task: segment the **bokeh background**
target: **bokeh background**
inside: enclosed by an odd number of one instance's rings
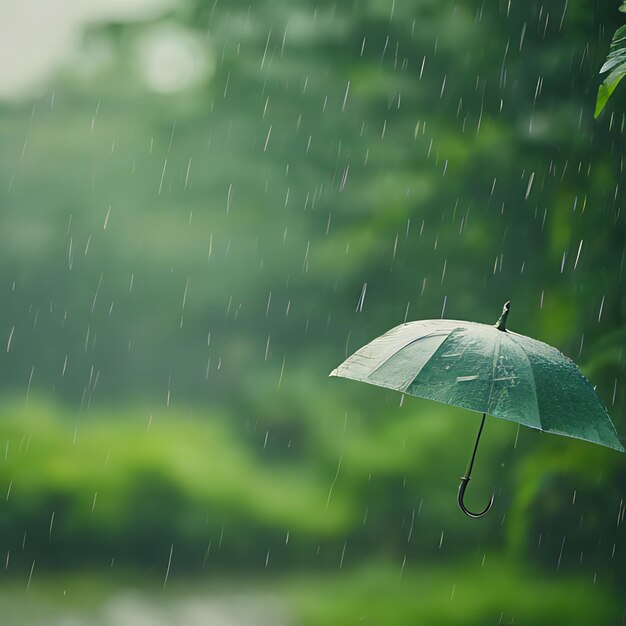
[[[159,626],[165,624],[313,626],[448,624],[616,625],[626,623],[626,457],[610,450],[488,419],[467,503],[477,509],[495,488],[496,505],[478,522],[461,515],[455,500],[480,415],[329,377],[330,370],[362,344],[405,320],[447,317],[494,323],[505,300],[513,301],[509,327],[555,345],[580,364],[597,389],[622,436],[626,433],[625,287],[626,217],[623,201],[624,98],[619,89],[598,122],[592,119],[598,73],[613,33],[623,20],[615,1],[299,0],[119,0],[1,0],[0,5],[0,473],[0,602],[4,622],[19,625]]]

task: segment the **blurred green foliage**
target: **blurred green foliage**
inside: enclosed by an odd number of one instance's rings
[[[614,452],[488,420],[468,501],[481,503],[495,486],[496,508],[478,524],[460,516],[453,500],[478,423],[475,415],[326,377],[349,352],[405,319],[451,317],[494,323],[505,300],[512,300],[510,328],[556,345],[580,364],[607,405],[620,434],[626,432],[624,379],[626,218],[622,208],[623,113],[615,92],[616,109],[593,121],[595,74],[619,15],[605,3],[494,2],[412,1],[207,3],[185,0],[157,19],[92,26],[85,32],[79,59],[64,70],[40,100],[0,103],[0,327],[7,345],[0,352],[2,402],[0,436],[5,452],[0,488],[8,497],[0,509],[0,553],[8,555],[7,575],[37,567],[140,567],[163,572],[171,549],[175,571],[299,572],[344,570],[315,589],[343,588],[341,602],[310,602],[293,586],[305,623],[356,623],[363,611],[375,622],[484,623],[503,602],[529,623],[610,623],[623,600],[625,460]],[[199,48],[204,74],[184,88],[166,94],[150,81],[149,42],[171,37]],[[463,559],[496,553],[500,564],[483,579]],[[409,588],[433,569],[434,590],[419,604]],[[406,562],[402,589],[382,590]],[[504,600],[498,605],[489,589],[496,579]],[[445,604],[454,583],[463,602]],[[551,579],[580,572],[581,581]],[[538,598],[533,595],[535,575],[542,581]]]
[[[274,429],[261,446],[254,446],[254,433],[236,432],[232,416],[194,412],[185,413],[131,409],[72,415],[48,404],[33,401],[25,408],[21,403],[5,406],[2,411],[2,433],[7,446],[1,488],[8,494],[0,516],[0,527],[13,566],[28,567],[34,560],[56,566],[141,563],[158,568],[171,544],[176,545],[177,562],[192,570],[260,567],[271,553],[274,568],[305,561],[315,568],[336,564],[348,541],[351,546],[348,563],[363,552],[378,552],[397,558],[452,553],[466,541],[493,531],[499,518],[492,519],[492,525],[470,530],[459,517],[445,528],[449,534],[443,546],[436,523],[448,510],[464,448],[461,440],[448,441],[452,423],[444,408],[429,410],[429,419],[417,419],[414,411],[394,409],[394,418],[375,431],[356,417],[335,425],[302,414],[309,450],[301,449],[295,458],[282,458],[274,453]],[[492,429],[492,439],[505,447],[513,427],[500,423]],[[425,484],[421,477],[436,467],[438,473]],[[476,490],[487,485],[484,474],[477,482]],[[415,450],[422,447],[424,452],[416,458]]]

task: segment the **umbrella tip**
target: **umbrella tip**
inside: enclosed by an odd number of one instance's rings
[[[506,331],[506,323],[510,308],[510,301],[507,301],[503,307],[502,313],[495,326],[498,330],[502,331]]]

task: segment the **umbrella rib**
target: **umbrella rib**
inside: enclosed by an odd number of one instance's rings
[[[401,391],[405,391],[412,385],[416,383],[417,379],[420,375],[427,364],[444,349],[445,344],[449,341],[450,337],[458,330],[464,330],[464,326],[459,326],[452,329],[438,346],[429,357],[422,366],[422,367],[404,387]],[[407,348],[409,344],[401,349]],[[422,397],[428,398],[428,396],[419,396]],[[450,402],[445,402],[443,403],[450,404]],[[435,332],[430,335],[436,334]]]
[[[493,391],[495,380],[495,375],[497,366],[497,362],[501,351],[501,337],[499,333],[497,336],[497,345],[494,351],[494,354],[492,368],[491,385],[487,401],[486,410],[488,412],[490,407]]]
[[[375,373],[382,367],[401,352],[401,351],[418,342],[424,339],[442,335],[448,335],[446,337],[437,349],[433,354],[437,351],[442,344],[446,341],[448,336],[455,330],[458,328],[454,328],[453,330],[448,333],[444,331],[434,331],[420,337],[413,339],[404,345],[380,363],[367,375],[368,377]]]
[[[541,415],[539,409],[538,397],[537,392],[535,381],[535,374],[530,360],[522,344],[516,340],[514,335],[507,333],[510,338],[519,348],[527,362],[530,369],[532,375],[531,380],[533,392],[537,413],[537,417],[539,424],[539,430],[544,431]]]

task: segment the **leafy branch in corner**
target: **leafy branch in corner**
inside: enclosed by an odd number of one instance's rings
[[[604,108],[609,98],[619,83],[626,73],[626,24],[617,30],[614,35],[611,43],[608,56],[599,73],[601,74],[609,72],[599,88],[596,101],[596,105],[594,117],[597,118]],[[624,0],[619,8],[619,12],[626,13],[626,0]]]

